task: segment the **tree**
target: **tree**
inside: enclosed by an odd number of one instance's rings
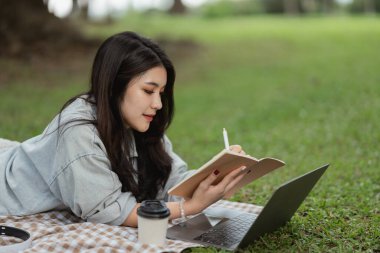
[[[284,12],[288,14],[296,14],[300,12],[299,4],[297,0],[284,0],[283,3],[284,8]]]
[[[336,5],[335,1],[333,0],[322,0],[321,3],[321,12],[325,13],[329,13],[333,11]]]
[[[324,13],[330,13],[336,8],[336,4],[335,0],[261,0],[262,3],[266,12],[271,13],[278,13],[295,14],[311,12],[315,12],[316,11]],[[370,1],[380,1],[380,0],[367,0]]]
[[[376,11],[375,5],[375,1],[373,0],[364,0],[364,11],[368,13],[375,13]]]
[[[367,13],[371,14],[376,12],[379,13],[380,11],[380,0],[354,0],[350,6],[349,5],[349,10],[354,13]]]
[[[292,15],[305,12],[302,4],[302,0],[262,0],[262,3],[266,12],[271,13],[283,13]]]
[[[62,20],[49,13],[46,6],[42,0],[0,0],[0,13],[1,17],[0,30],[0,55],[23,57],[29,57],[33,55],[42,55],[57,54],[64,51],[68,46],[91,45],[95,44],[94,41],[88,40],[84,38],[76,27],[68,20]]]
[[[181,0],[174,0],[172,7],[167,11],[171,14],[182,14],[186,13],[186,7],[182,2]]]

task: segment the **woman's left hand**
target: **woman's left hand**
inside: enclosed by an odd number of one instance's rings
[[[229,149],[231,151],[241,154],[245,155],[246,154],[240,145],[231,145]]]

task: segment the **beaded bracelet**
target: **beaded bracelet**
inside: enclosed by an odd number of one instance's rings
[[[180,212],[181,218],[181,222],[183,222],[187,220],[187,218],[185,214],[185,211],[183,205],[184,204],[184,200],[183,197],[179,203]]]

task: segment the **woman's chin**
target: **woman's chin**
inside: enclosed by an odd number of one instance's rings
[[[147,132],[149,128],[149,124],[148,126],[143,126],[135,128],[134,130],[141,133]]]

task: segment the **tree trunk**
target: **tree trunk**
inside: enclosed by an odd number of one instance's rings
[[[298,14],[299,12],[298,0],[284,0],[283,5],[284,3],[284,10],[286,14],[295,15],[293,14]]]
[[[322,0],[321,7],[322,12],[325,13],[331,13],[333,11],[334,5],[334,0]]]
[[[182,2],[181,0],[174,0],[172,7],[169,9],[169,13],[172,14],[182,14],[186,13],[186,7]]]
[[[374,0],[364,0],[363,5],[364,3],[364,12],[369,13],[374,13],[376,12]]]
[[[32,55],[45,55],[51,53],[55,54],[59,53],[69,45],[76,44],[85,41],[78,30],[67,20],[63,20],[56,17],[48,12],[47,7],[42,0],[0,0],[0,13],[1,17],[0,32],[0,55],[23,57],[28,57]]]
[[[318,11],[317,10],[317,4],[316,0],[302,0],[301,5],[302,3],[302,7],[306,13],[310,13]]]

